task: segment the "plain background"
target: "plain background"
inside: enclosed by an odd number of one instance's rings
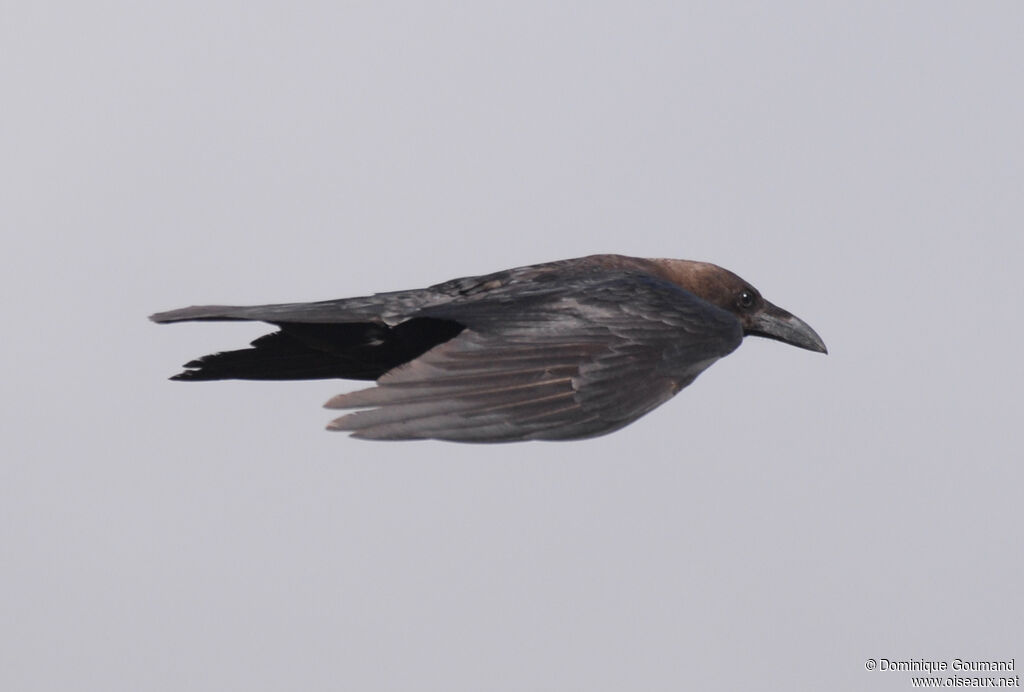
[[[4,2],[0,8],[3,434],[0,496],[0,686],[5,690],[561,690],[910,689],[910,673],[866,672],[865,659],[1024,659],[1021,357],[1024,190],[1024,5],[1018,2],[694,3],[673,2],[202,2]],[[586,442],[494,446],[361,442],[322,430],[332,415],[318,406],[351,382],[176,384],[165,379],[190,357],[241,346],[266,330],[243,324],[150,325],[148,313],[192,304],[298,301],[368,294],[595,251],[710,260],[733,270],[816,328],[832,350],[828,357],[752,338],[678,397],[622,432]]]

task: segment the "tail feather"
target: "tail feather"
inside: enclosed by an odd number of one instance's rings
[[[224,321],[253,319],[243,314],[246,308],[235,306],[208,305],[206,306],[192,306],[153,314],[149,316],[150,320],[159,323],[170,323],[184,321]]]
[[[157,313],[150,316],[151,320],[158,323],[169,323],[185,321],[225,321],[238,320],[261,321],[272,323],[336,324],[378,321],[383,314],[404,314],[407,308],[414,308],[426,298],[418,295],[411,297],[396,293],[354,298],[301,303],[286,303],[246,306],[212,305],[193,306]]]

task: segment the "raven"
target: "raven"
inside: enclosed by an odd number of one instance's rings
[[[150,319],[159,323],[201,320],[264,321],[279,329],[252,342],[251,348],[212,354],[187,363],[174,380],[279,380],[333,378],[376,380],[376,386],[336,396],[324,405],[332,409],[364,409],[338,417],[327,426],[366,439],[436,439],[463,442],[581,439],[606,434],[627,425],[675,395],[715,361],[736,349],[745,335],[762,336],[826,354],[824,342],[807,323],[762,298],[756,289],[733,273],[710,263],[673,259],[647,259],[616,255],[593,255],[452,280],[425,288],[328,301],[247,306],[196,306],[154,314]]]

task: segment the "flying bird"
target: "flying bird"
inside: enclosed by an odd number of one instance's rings
[[[284,380],[337,378],[376,381],[376,386],[333,397],[324,405],[331,409],[360,409],[333,420],[327,427],[367,439],[436,439],[463,442],[583,439],[612,432],[630,423],[671,398],[717,360],[737,349],[745,335],[765,337],[826,354],[825,344],[807,323],[762,298],[756,289],[736,275],[711,263],[675,259],[647,259],[616,255],[594,255],[456,279],[425,288],[328,301],[247,306],[195,306],[151,315],[156,323],[208,320],[264,321],[279,329],[252,342],[250,348],[217,353],[188,362],[174,380]]]

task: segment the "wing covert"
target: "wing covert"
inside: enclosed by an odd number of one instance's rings
[[[667,282],[641,273],[619,272],[574,281],[549,292],[509,293],[496,297],[449,304],[423,311],[419,315],[457,321],[467,327],[459,335],[380,377],[376,387],[339,395],[325,405],[331,409],[363,408],[334,420],[328,428],[352,432],[355,437],[378,439],[438,439],[469,442],[492,442],[535,439],[576,439],[596,436],[621,428],[673,396],[711,364],[737,347],[742,337],[738,321],[728,313]]]

